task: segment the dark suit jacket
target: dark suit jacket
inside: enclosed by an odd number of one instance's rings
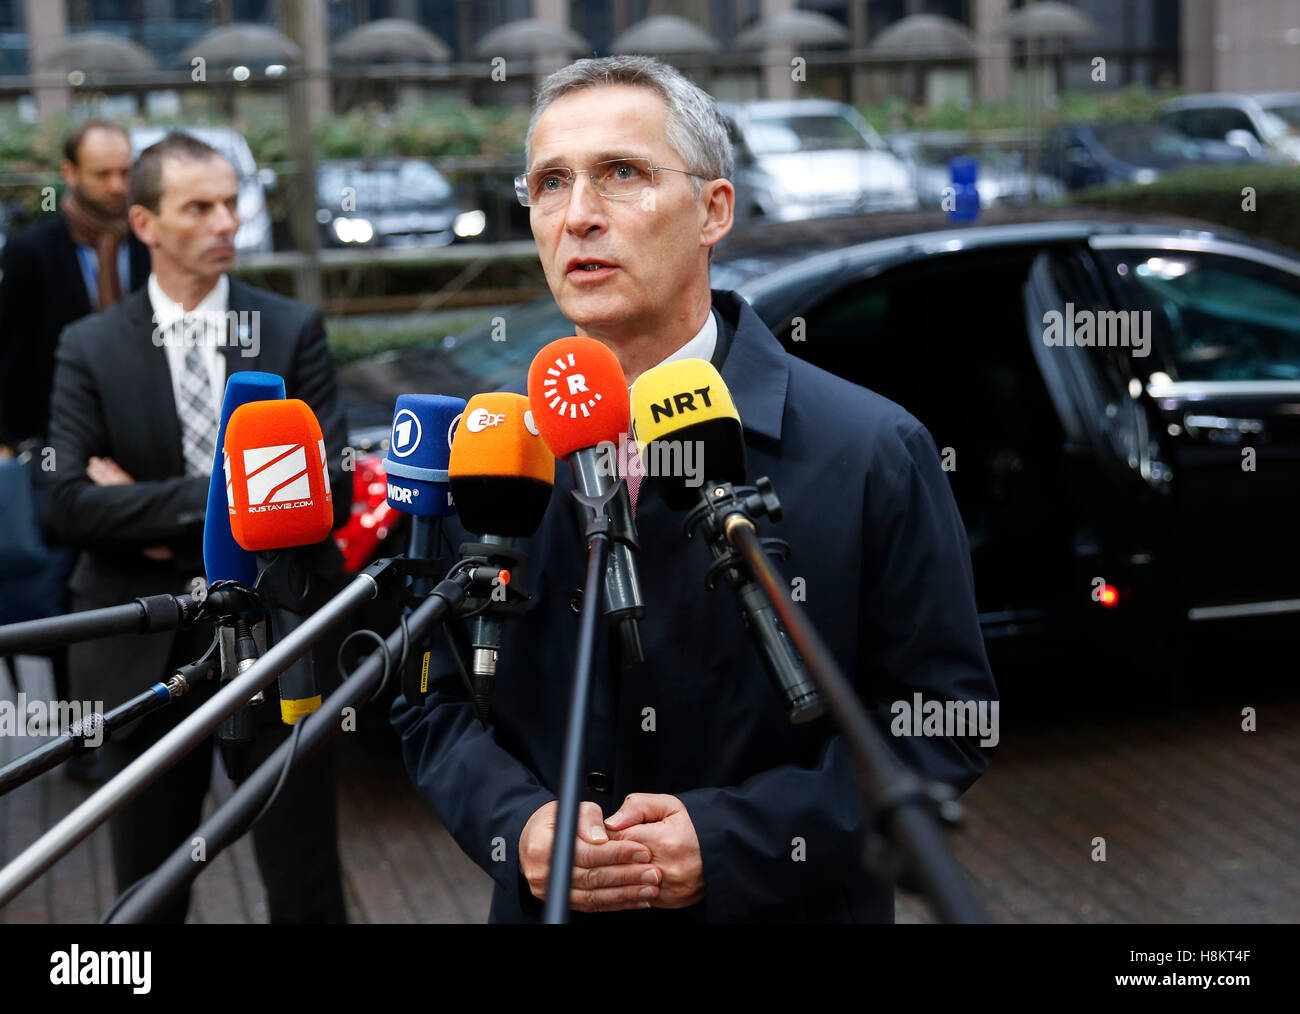
[[[65,215],[60,211],[9,237],[0,257],[0,405],[0,442],[13,443],[47,433],[56,344],[64,326],[94,312]],[[132,235],[129,241],[130,291],[144,286],[151,268],[148,250]]]
[[[209,478],[185,476],[180,429],[165,348],[155,343],[152,305],[145,287],[106,311],[80,320],[64,330],[57,349],[49,438],[55,454],[52,482],[52,525],[59,538],[84,550],[69,582],[78,608],[124,603],[142,595],[186,592],[191,578],[203,573],[202,542]],[[305,401],[319,418],[329,455],[336,528],[346,523],[351,508],[351,476],[341,469],[341,454],[347,439],[345,418],[321,314],[306,304],[252,287],[231,277],[228,309],[258,314],[257,356],[234,344],[223,348],[227,377],[241,370],[260,370],[284,376],[287,396]],[[105,679],[95,699],[113,706],[161,675],[173,639],[171,633],[134,635],[93,642],[93,662]],[[99,487],[84,474],[90,456],[111,456],[135,481],[130,485]],[[322,575],[342,564],[338,550],[327,540],[316,563]],[[174,560],[156,562],[142,555],[142,548],[160,543],[172,548]],[[72,657],[73,679],[77,681],[78,658],[87,654],[78,649]]]
[[[585,751],[586,793],[609,816],[629,792],[674,794],[684,802],[699,837],[706,885],[704,901],[685,910],[647,909],[573,917],[611,921],[893,921],[893,891],[866,875],[860,864],[863,823],[859,786],[830,717],[793,727],[749,640],[728,586],[706,591],[707,546],[684,539],[682,519],[645,486],[636,513],[646,614],[641,626],[646,664],[622,673],[597,665]],[[718,362],[744,425],[750,478],[770,476],[785,510],[783,522],[760,521],[760,533],[785,538],[793,549],[783,574],[805,579],[806,611],[902,758],[932,777],[964,791],[989,763],[976,738],[889,738],[890,703],[921,691],[927,699],[993,700],[997,696],[978,625],[966,535],[930,433],[903,408],[788,355],[745,301],[730,291],[713,290],[719,322]],[[572,678],[578,620],[569,602],[584,580],[586,547],[571,507],[571,469],[561,462],[552,501],[538,533],[523,544],[534,560],[534,596],[523,619],[505,622],[490,731],[482,731],[444,654],[423,709],[396,699],[393,716],[413,782],[466,852],[495,879],[492,921],[538,921],[542,910],[518,870],[518,839],[528,816],[555,796]],[[596,659],[608,659],[608,631],[603,624]],[[794,860],[799,838],[805,859]]]

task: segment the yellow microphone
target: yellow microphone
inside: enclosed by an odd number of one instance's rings
[[[648,466],[647,479],[655,485],[667,505],[674,510],[688,510],[699,502],[705,483],[728,482],[739,486],[745,482],[746,469],[742,425],[729,391],[717,370],[706,360],[690,358],[661,364],[640,375],[631,388],[631,408],[638,448]],[[701,453],[701,468],[688,470],[682,466],[687,459],[687,443],[694,443]]]

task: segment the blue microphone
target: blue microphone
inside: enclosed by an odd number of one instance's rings
[[[221,580],[233,580],[251,589],[258,575],[257,553],[242,549],[234,540],[230,523],[224,452],[227,425],[235,410],[246,403],[268,400],[283,400],[286,396],[285,382],[281,376],[261,371],[238,371],[228,376],[222,407],[206,510],[203,543],[204,568],[209,585]],[[254,619],[237,618],[233,626],[223,626],[218,631],[221,665],[221,680],[223,684],[246,670],[264,650],[268,635],[265,615]],[[232,780],[241,781],[246,771],[246,759],[252,736],[251,717],[246,707],[223,720],[217,734],[218,747],[227,773]],[[263,703],[264,697],[260,691],[255,698],[255,703]]]
[[[403,394],[396,401],[388,452],[383,462],[387,478],[387,501],[393,509],[413,516],[407,557],[412,560],[437,559],[442,519],[457,512],[452,498],[448,471],[452,438],[467,402],[463,399],[437,395]],[[401,690],[407,701],[419,704],[426,696],[428,651],[422,657],[412,658],[403,672]],[[409,589],[416,595],[427,594],[434,584],[431,578],[414,578]]]
[[[203,542],[204,565],[208,584],[221,580],[234,580],[251,588],[257,576],[257,559],[255,553],[242,549],[234,540],[230,525],[223,452],[228,422],[235,409],[249,402],[267,400],[282,400],[287,396],[283,377],[271,373],[255,371],[240,371],[230,375],[227,381],[221,413],[207,503]]]
[[[463,399],[437,395],[405,394],[397,397],[389,448],[383,464],[387,477],[387,499],[391,508],[413,516],[409,557],[413,559],[430,559],[435,555],[441,519],[455,514],[448,474],[451,442],[457,423],[467,404]]]
[[[396,401],[389,449],[383,463],[387,478],[387,497],[391,508],[421,518],[443,518],[456,513],[450,491],[448,472],[451,444],[457,423],[467,404],[463,399],[437,395],[403,394]]]

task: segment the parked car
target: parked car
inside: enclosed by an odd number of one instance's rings
[[[1024,152],[1007,150],[991,144],[972,144],[960,139],[952,139],[919,133],[891,135],[885,140],[911,172],[921,208],[941,208],[948,188],[952,187],[951,160],[961,157],[974,157],[978,164],[976,184],[982,208],[1004,205],[1021,205],[1050,202],[1063,196],[1066,188],[1053,176],[1039,172],[1031,175]]]
[[[981,623],[990,652],[999,661],[1049,650],[1059,657],[1100,646],[1152,664],[1169,662],[1187,631],[1235,619],[1290,624],[1300,608],[1300,545],[1293,522],[1300,480],[1300,254],[1201,226],[1072,218],[1063,210],[1053,220],[926,232],[860,242],[872,216],[772,226],[733,236],[715,258],[712,285],[738,289],[791,353],[893,399],[921,419],[950,463],[949,479],[968,532]],[[492,341],[493,323],[447,340],[349,365],[341,378],[357,420],[379,425],[400,392],[423,391],[466,397],[519,379],[542,344],[574,331],[549,296],[506,313],[508,342]],[[1094,314],[1124,312],[1147,348],[1048,344],[1047,315],[1079,310]]]
[[[720,103],[719,108],[728,124],[736,157],[737,221],[760,219],[783,221],[867,212],[916,209],[917,193],[906,166],[851,106],[826,100]]]
[[[168,128],[153,126],[131,127],[129,134],[134,156],[161,139],[170,129],[176,129],[191,135],[215,148],[231,161],[239,178],[238,207],[240,226],[235,239],[236,249],[241,252],[268,252],[273,249],[271,217],[267,206],[267,192],[274,189],[276,182],[275,172],[268,168],[259,170],[244,137],[228,126],[199,126],[179,128]]]
[[[1041,170],[1059,179],[1070,190],[1108,183],[1150,184],[1167,172],[1209,165],[1250,161],[1250,157],[1242,148],[1222,142],[1198,142],[1168,127],[1146,123],[1116,123],[1112,124],[1083,124],[1057,128],[1049,132],[1045,140],[1041,160]]]
[[[440,172],[429,163],[417,158],[389,158],[365,160],[340,160],[321,163],[317,169],[317,215],[324,247],[383,247],[440,246],[481,237],[486,223],[484,210],[469,207]]]
[[[1244,94],[1225,93],[1188,95],[1170,101],[1163,106],[1157,118],[1161,123],[1194,138],[1235,144],[1255,157],[1273,156],[1282,161],[1300,162],[1300,92]]]

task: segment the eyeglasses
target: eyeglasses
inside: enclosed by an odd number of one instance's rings
[[[516,195],[521,205],[528,207],[555,208],[566,202],[576,173],[586,173],[598,193],[603,197],[613,199],[625,199],[635,197],[655,185],[655,173],[662,170],[681,173],[703,179],[707,177],[684,170],[652,165],[650,158],[627,157],[597,163],[588,170],[574,170],[563,167],[543,168],[519,175],[514,181]]]

